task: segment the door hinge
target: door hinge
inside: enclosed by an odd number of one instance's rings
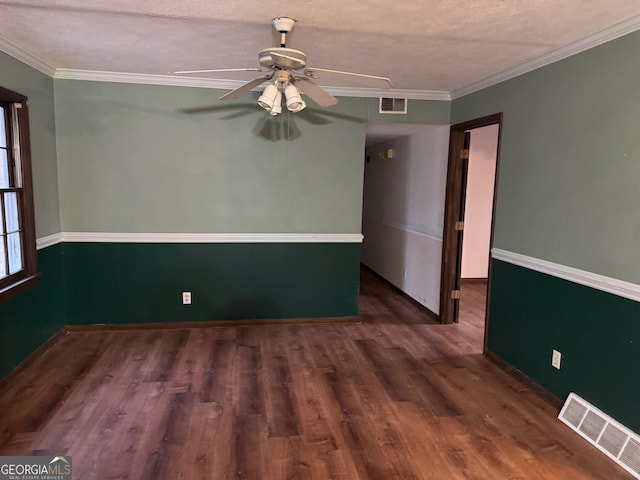
[[[460,154],[460,159],[469,159],[469,149],[461,149]]]
[[[455,231],[463,231],[464,229],[464,221],[456,221],[454,227]]]
[[[460,290],[452,290],[451,293],[451,299],[454,300],[460,299]]]

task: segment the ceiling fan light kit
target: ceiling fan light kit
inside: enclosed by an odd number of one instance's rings
[[[297,20],[287,17],[276,17],[272,19],[273,28],[281,34],[281,41],[280,46],[260,50],[258,54],[259,68],[219,69],[179,71],[172,73],[179,74],[189,74],[239,71],[260,71],[262,75],[221,96],[218,100],[227,100],[237,98],[265,82],[271,81],[260,96],[257,103],[272,115],[276,115],[282,112],[282,98],[284,93],[287,109],[293,113],[298,112],[306,108],[306,104],[302,98],[300,92],[305,94],[321,107],[328,107],[339,103],[337,99],[314,81],[333,78],[361,86],[372,88],[392,88],[392,83],[388,78],[370,75],[317,68],[307,68],[307,58],[304,52],[286,47],[286,36],[294,27]]]
[[[282,111],[282,94],[279,90],[274,101],[274,105],[273,106],[269,111],[270,115],[274,116],[280,114]]]
[[[300,111],[306,107],[305,103],[301,97],[299,92],[297,88],[292,84],[288,84],[285,88],[285,93],[287,108],[291,111],[295,113]]]
[[[277,95],[279,92],[277,84],[269,84],[265,89],[260,97],[259,96],[258,103],[259,105],[266,110],[270,110],[273,108]]]

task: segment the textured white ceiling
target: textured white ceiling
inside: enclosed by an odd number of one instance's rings
[[[291,16],[299,21],[288,40],[288,47],[304,50],[311,66],[388,76],[399,89],[454,91],[558,49],[620,23],[640,16],[639,0],[433,0],[390,1],[386,0],[360,0],[356,2],[307,0],[299,1],[261,0],[238,1],[222,0],[0,0],[0,37],[54,68],[152,74],[164,74],[177,70],[247,67],[257,66],[257,52],[279,42],[269,20],[275,16]],[[216,78],[245,80],[253,76],[244,74],[215,74]]]

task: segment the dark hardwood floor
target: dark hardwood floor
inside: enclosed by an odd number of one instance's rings
[[[232,326],[136,331],[73,332],[67,335],[8,382],[3,382],[0,394],[0,455],[56,454],[73,456],[74,480],[119,479],[146,480],[177,479],[343,479],[347,480],[470,479],[629,479],[633,478],[556,420],[557,411],[544,400],[482,357],[482,321],[470,306],[458,325],[438,325],[422,310],[365,270],[361,281],[361,323]]]

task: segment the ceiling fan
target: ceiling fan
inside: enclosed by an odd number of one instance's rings
[[[174,74],[188,74],[243,71],[254,71],[264,73],[243,85],[221,96],[218,100],[229,100],[239,97],[265,82],[270,82],[258,99],[258,104],[272,115],[276,115],[282,112],[282,100],[284,96],[287,109],[292,112],[299,112],[305,108],[306,104],[300,95],[300,91],[305,94],[321,107],[328,107],[337,104],[338,100],[313,80],[335,79],[342,80],[362,87],[387,89],[393,86],[391,80],[385,77],[311,67],[307,67],[307,58],[304,52],[286,47],[286,36],[294,27],[296,20],[286,17],[277,17],[272,20],[273,27],[281,34],[280,46],[261,50],[258,54],[259,67],[175,71]]]

